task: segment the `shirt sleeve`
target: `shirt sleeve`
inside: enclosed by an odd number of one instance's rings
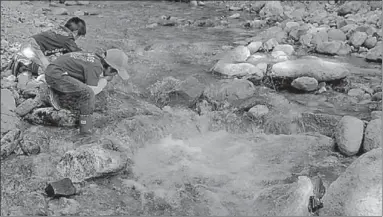
[[[82,49],[78,47],[74,40],[72,39],[68,40],[67,41],[65,44],[65,48],[70,52],[82,51]]]
[[[94,66],[89,66],[91,67],[86,67],[84,71],[85,83],[88,85],[93,86],[97,86],[101,75],[103,72],[103,71],[102,67]]]

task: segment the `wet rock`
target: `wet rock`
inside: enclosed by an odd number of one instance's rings
[[[187,79],[177,84],[173,91],[169,92],[170,97],[175,97],[178,104],[179,103],[184,103],[188,105],[191,105],[195,100],[201,96],[204,88],[205,87],[197,78],[193,77],[188,77]]]
[[[348,33],[352,31],[353,30],[355,30],[358,26],[357,24],[351,23],[353,24],[348,24],[340,28],[340,30],[344,32],[344,33]]]
[[[245,27],[250,28],[261,28],[265,26],[266,25],[266,21],[262,20],[248,20],[250,21],[246,21],[244,25]]]
[[[264,54],[256,53],[258,54],[254,54],[249,57],[246,62],[251,63],[251,64],[256,65],[260,63],[267,63],[265,64],[273,62],[271,58],[268,55]]]
[[[338,10],[338,15],[342,16],[346,16],[345,15],[358,12],[362,6],[362,2],[352,1],[351,1],[343,4]]]
[[[317,44],[316,48],[316,52],[318,53],[330,55],[335,55],[339,53],[337,52],[341,49],[342,43],[343,42],[337,41],[333,41],[329,42],[321,42]]]
[[[263,50],[268,51],[272,50],[275,47],[279,44],[277,40],[274,38],[272,38],[268,40],[264,43],[263,44]]]
[[[329,186],[327,193],[323,198],[324,208],[320,210],[319,216],[382,216],[382,149],[378,148],[364,154],[354,161],[338,179]]]
[[[253,54],[259,51],[263,44],[261,41],[255,41],[257,42],[252,42],[248,45],[247,46],[247,47],[249,50],[251,54]]]
[[[348,92],[348,95],[353,97],[357,97],[360,98],[364,95],[365,91],[359,88],[352,88],[354,89],[350,89]]]
[[[73,181],[69,178],[64,178],[64,179],[54,182],[49,183],[45,189],[45,191],[49,198],[50,197],[66,197],[71,196],[76,194],[76,189],[72,182]]]
[[[309,216],[310,214],[308,211],[309,198],[314,195],[314,187],[310,179],[304,176],[299,176],[297,182],[290,184],[276,185],[266,189],[261,192],[259,196],[255,199],[253,212],[255,213],[254,216],[278,216],[282,215],[293,216]]]
[[[286,53],[282,51],[273,51],[271,54],[271,55],[275,60],[275,61],[279,62],[288,60],[288,57]]]
[[[269,110],[267,106],[265,105],[257,105],[253,107],[249,110],[249,113],[253,116],[251,117],[257,118],[255,119],[261,118],[270,112],[269,111]]]
[[[19,144],[19,138],[21,131],[18,129],[14,129],[10,131],[3,136],[2,135],[1,142],[1,146],[0,155],[1,159],[5,159],[6,158],[14,152],[17,148]]]
[[[377,43],[377,38],[372,36],[368,36],[368,37],[364,43],[363,46],[364,46],[369,49],[371,49],[375,47]]]
[[[255,93],[255,89],[254,85],[250,81],[243,79],[235,79],[233,80],[221,80],[217,82],[213,83],[204,90],[203,95],[207,100],[207,101],[216,105],[219,107],[224,105],[226,101],[229,105],[233,103],[237,100],[244,99],[250,97]]]
[[[367,152],[377,148],[382,147],[382,123],[381,119],[374,119],[376,120],[371,120],[367,125],[365,132],[364,140],[362,146],[364,152]]]
[[[238,13],[236,13],[232,15],[227,18],[233,19],[237,19],[240,18],[240,14]]]
[[[344,32],[339,29],[331,29],[327,32],[329,41],[345,41],[347,39],[345,34],[344,33]]]
[[[71,112],[67,110],[62,109],[58,111],[51,107],[47,108],[41,108],[35,109],[32,113],[28,114],[24,117],[25,120],[31,123],[39,125],[55,126],[64,127],[71,127],[76,126],[77,120],[77,116]]]
[[[260,16],[263,17],[281,16],[283,16],[283,12],[284,12],[283,8],[280,2],[281,1],[268,1],[259,13]]]
[[[371,118],[372,120],[377,119],[381,119],[382,117],[382,111],[372,111],[371,114]]]
[[[356,32],[353,34],[352,35],[350,39],[350,43],[355,47],[360,47],[366,40],[368,36],[365,32]]]
[[[69,13],[67,9],[65,8],[55,8],[50,12],[54,15],[68,15]]]
[[[274,51],[282,51],[286,54],[288,55],[292,55],[294,52],[294,47],[290,45],[286,44],[278,44],[280,45],[276,45],[273,50]]]
[[[381,101],[382,99],[382,92],[378,92],[376,93],[372,96],[372,100],[375,101]]]
[[[287,22],[285,26],[284,30],[286,33],[290,33],[290,32],[293,28],[297,28],[301,25],[297,22],[293,22],[289,21],[291,22]]]
[[[77,149],[66,152],[57,165],[57,169],[61,176],[70,178],[74,182],[81,182],[93,178],[114,174],[122,170],[127,166],[128,160],[127,153],[122,152],[114,150],[113,148],[105,147],[101,145],[93,144],[84,144]]]
[[[61,199],[55,200],[50,200],[48,206],[49,210],[51,210],[53,216],[61,216],[76,215],[79,211],[81,207],[81,205],[74,199],[70,199],[63,197],[59,198]]]
[[[316,90],[318,87],[318,82],[315,78],[309,77],[299,77],[292,81],[291,86],[299,90],[308,91],[308,92]]]
[[[33,99],[28,99],[22,103],[17,107],[15,111],[17,115],[23,117],[36,108],[37,108],[43,105],[43,102],[38,98],[40,97],[37,97]]]
[[[264,75],[263,74],[262,70],[255,66],[249,63],[238,63],[236,64],[226,64],[222,67],[216,69],[215,72],[231,77],[240,77],[248,75],[252,75],[255,79],[259,80],[263,78]]]
[[[266,30],[261,32],[255,36],[246,40],[251,41],[260,41],[264,42],[272,38],[277,39],[275,40],[279,43],[283,43],[287,38],[287,34],[286,33],[281,27],[277,26],[272,26],[274,27],[269,28]]]
[[[341,153],[345,154],[347,156],[351,156],[357,154],[360,149],[363,137],[364,131],[364,122],[359,119],[355,117],[349,116],[344,116],[339,122],[335,131],[335,139],[338,147]]]
[[[80,10],[76,11],[72,14],[75,16],[84,16],[85,14],[85,12]]]
[[[315,33],[313,33],[313,37],[311,43],[314,45],[319,45],[325,42],[328,42],[328,35],[326,31],[324,30],[320,31],[319,31]]]
[[[375,47],[371,49],[367,52],[366,59],[369,61],[377,62],[381,62],[382,60],[382,52],[381,52],[383,48],[383,44],[381,41],[377,43]]]
[[[230,8],[229,6],[229,11],[242,11],[243,9],[244,8],[240,7],[231,6]]]
[[[325,114],[317,113],[305,112],[301,114],[301,119],[303,124],[306,131],[307,132],[317,132],[321,134],[329,137],[333,137],[334,135],[335,130],[339,121],[340,121],[342,117],[341,116]]]
[[[274,64],[272,68],[271,76],[279,78],[296,78],[305,76],[314,78],[319,81],[329,81],[336,80],[344,78],[348,76],[350,72],[346,67],[341,64],[327,61],[317,58],[304,58],[306,59],[290,60]]]
[[[246,47],[241,45],[235,48],[224,55],[224,57],[218,62],[228,62],[232,63],[241,62],[245,62],[246,60],[250,55],[250,50]]]

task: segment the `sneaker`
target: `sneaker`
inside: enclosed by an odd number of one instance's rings
[[[59,110],[61,109],[61,106],[60,106],[58,97],[50,87],[49,90],[49,99],[50,103],[53,107],[54,109]]]

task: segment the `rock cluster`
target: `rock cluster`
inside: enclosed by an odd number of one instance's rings
[[[299,45],[319,53],[329,55],[347,55],[352,53],[365,58],[370,61],[381,61],[382,37],[381,31],[378,30],[381,28],[381,16],[382,12],[381,7],[376,7],[372,1],[365,4],[361,2],[347,2],[343,4],[334,4],[318,2],[312,2],[308,4],[300,3],[296,3],[292,6],[273,1],[255,4],[254,6],[260,17],[266,19],[266,21],[259,20],[249,21],[244,25],[249,26],[247,23],[278,22],[278,26],[279,30],[276,39],[288,41],[296,45]],[[252,25],[256,27],[260,27],[265,25]]]

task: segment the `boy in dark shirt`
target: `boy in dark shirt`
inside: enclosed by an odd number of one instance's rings
[[[104,56],[82,51],[65,54],[59,57],[50,64],[48,66],[45,73],[45,81],[51,87],[50,95],[51,103],[56,110],[60,109],[60,104],[57,98],[57,94],[63,94],[68,95],[78,103],[80,115],[80,136],[92,135],[92,116],[95,105],[95,96],[103,90],[111,78],[118,74],[123,80],[127,80],[129,76],[126,70],[128,58],[123,51],[116,49],[110,49],[105,52]]]
[[[12,67],[14,76],[16,75],[21,71],[20,66],[20,62],[30,70],[33,74],[37,74],[38,69],[40,66],[43,72],[45,69],[49,63],[48,59],[45,57],[58,53],[65,53],[77,51],[81,50],[74,41],[81,36],[85,36],[86,32],[86,26],[85,21],[77,17],[73,17],[67,21],[65,25],[60,25],[53,29],[31,36],[21,47],[20,52],[17,53],[14,58],[14,62]],[[77,30],[77,35],[73,34]]]

